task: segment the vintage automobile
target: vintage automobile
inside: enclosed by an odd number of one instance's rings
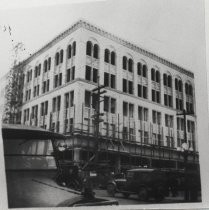
[[[115,178],[114,178],[108,182],[107,187],[107,193],[112,196],[114,196],[116,192],[117,193],[121,193],[125,196],[123,197],[128,197],[132,194],[137,194],[139,199],[139,200],[146,201],[151,197],[154,197],[157,202],[159,202],[163,200],[166,195],[168,195],[168,191],[167,180],[165,172],[162,171],[157,169],[147,168],[138,168],[136,169],[127,170],[125,176],[122,175]]]

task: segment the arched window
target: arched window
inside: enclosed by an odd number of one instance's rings
[[[74,40],[72,47],[73,48],[72,55],[75,56],[76,54],[76,42]]]
[[[63,63],[63,50],[61,50],[60,53],[60,63]]]
[[[128,70],[129,72],[133,72],[133,61],[134,60],[130,59],[128,61]]]
[[[72,48],[70,44],[68,47],[67,53],[68,55],[67,54],[69,60],[71,57],[71,52]]]
[[[151,80],[154,81],[155,81],[155,69],[152,68],[151,71]]]
[[[97,44],[95,44],[93,50],[93,57],[97,59],[98,59],[99,47]]]
[[[178,82],[178,88],[179,92],[182,92],[182,81],[180,79]]]
[[[178,81],[176,77],[175,82],[175,90],[178,90]]]
[[[57,52],[55,56],[55,61],[57,66],[59,63],[59,53]]]
[[[114,65],[115,65],[115,59],[116,55],[114,51],[112,51],[111,54],[111,64]]]
[[[158,71],[156,71],[156,80],[154,80],[158,83],[160,83],[160,72]]]
[[[137,73],[138,75],[142,75],[141,69],[142,67],[142,65],[139,61],[137,64]]]
[[[86,55],[87,55],[91,56],[92,54],[92,45],[91,41],[88,41],[86,47]]]
[[[167,75],[165,74],[163,74],[163,80],[164,86],[167,86]]]
[[[145,65],[143,65],[143,70],[142,68],[143,73],[143,77],[147,77],[147,66]]]
[[[193,90],[192,85],[189,85],[189,95],[193,96]]]
[[[110,51],[107,49],[105,49],[104,61],[108,63],[109,63],[109,59]]]
[[[189,84],[185,83],[185,92],[188,96],[188,91],[189,93],[188,89],[188,85]]]
[[[127,57],[125,56],[123,56],[123,69],[126,70],[127,70]]]
[[[44,72],[47,72],[47,60],[45,60],[44,63]]]
[[[168,79],[167,77],[168,81],[166,82],[168,82],[167,86],[171,88],[172,88],[172,79],[171,75],[168,75]]]
[[[51,66],[51,57],[49,57],[48,60],[48,70],[50,70]]]

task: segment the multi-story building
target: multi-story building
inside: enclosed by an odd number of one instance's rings
[[[194,74],[179,66],[116,36],[90,24],[85,21],[80,20],[32,55],[22,63],[24,73],[23,104],[21,108],[22,113],[21,124],[38,126],[68,135],[66,143],[68,147],[67,159],[83,164],[93,157],[96,141],[99,146],[99,162],[103,161],[116,168],[143,165],[148,165],[156,167],[182,167],[183,158],[178,149],[185,140],[184,135],[184,117],[176,114],[184,110],[195,113],[186,117],[186,124],[187,140],[191,153],[188,158],[188,162],[198,164],[198,153],[196,129],[195,104],[195,95]],[[99,118],[104,119],[99,124],[99,135],[95,138],[95,119],[91,116],[95,114],[96,98],[92,91],[98,84],[105,85],[106,92],[100,106],[100,112],[105,114]]]

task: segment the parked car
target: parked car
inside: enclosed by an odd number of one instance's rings
[[[107,187],[107,193],[112,196],[114,196],[116,192],[117,193],[122,193],[125,197],[129,197],[132,194],[137,194],[139,199],[140,200],[147,201],[150,197],[154,197],[157,202],[159,202],[163,200],[166,195],[168,195],[168,189],[166,176],[165,172],[161,171],[157,169],[143,168],[139,168],[135,169],[127,170],[125,176],[122,175],[118,177],[114,178],[108,182]]]

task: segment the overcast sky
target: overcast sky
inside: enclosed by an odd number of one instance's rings
[[[208,115],[206,69],[205,62],[205,42],[204,5],[202,0],[128,0],[84,1],[87,3],[77,3],[71,4],[68,2],[83,2],[81,1],[59,0],[59,4],[54,0],[48,0],[42,1],[36,0],[27,0],[9,1],[4,0],[0,2],[0,56],[1,76],[7,72],[12,63],[11,50],[15,43],[22,42],[25,46],[24,56],[28,57],[30,55],[66,29],[73,23],[81,18],[86,20],[118,36],[136,44],[141,47],[159,55],[195,73],[195,81],[197,108],[198,140],[202,143],[199,147],[202,155],[200,158],[208,173],[207,180],[209,175],[209,169],[205,165],[208,165],[208,158],[203,159],[203,157],[207,157],[209,145],[208,136]],[[209,189],[208,181],[203,185]],[[204,200],[207,197],[205,193]],[[11,30],[8,30],[9,25]]]

